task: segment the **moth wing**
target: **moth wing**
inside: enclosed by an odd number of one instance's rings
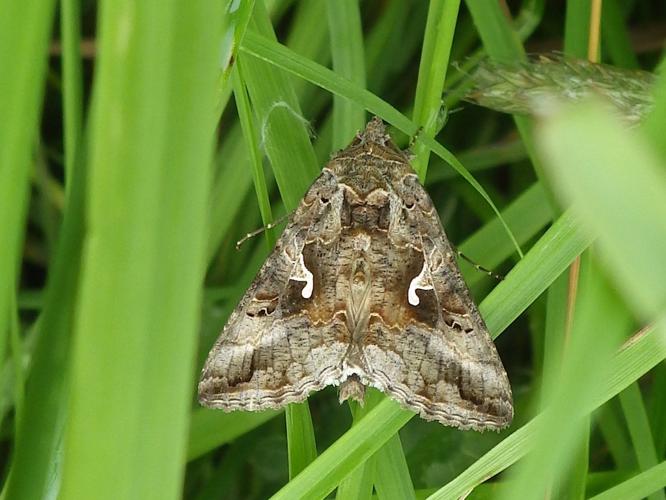
[[[403,205],[395,213],[390,234],[405,269],[412,269],[412,276],[387,294],[385,306],[400,312],[401,320],[388,323],[377,319],[371,321],[364,349],[369,383],[388,394],[402,404],[419,413],[422,418],[465,429],[501,429],[511,422],[513,415],[512,396],[509,381],[493,342],[457,266],[454,255],[429,196],[413,176],[398,198]]]
[[[287,404],[305,400],[310,393],[331,384],[339,384],[342,362],[348,346],[344,323],[337,321],[329,315],[334,307],[318,289],[322,278],[314,256],[319,240],[334,240],[339,232],[339,219],[336,226],[335,205],[340,197],[332,173],[325,171],[313,184],[257,276],[232,314],[209,354],[203,369],[198,389],[200,404],[229,411],[239,409],[255,411],[281,407]],[[325,197],[328,202],[324,206],[319,204],[319,197]]]

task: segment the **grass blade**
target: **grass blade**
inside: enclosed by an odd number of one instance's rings
[[[272,499],[315,498],[323,498],[327,495],[341,482],[344,477],[369,458],[403,426],[415,414],[400,408],[398,404],[389,399],[384,399],[357,424],[350,429],[295,478],[274,495]]]
[[[618,499],[629,500],[639,500],[659,491],[666,487],[666,460],[610,489],[602,493],[591,498],[590,500],[614,500]]]
[[[419,69],[414,105],[413,120],[423,131],[426,135],[434,137],[444,124],[441,117],[441,102],[458,15],[461,0],[434,0],[430,2]],[[412,164],[422,181],[425,179],[430,151],[425,145],[417,142],[414,147]]]
[[[258,203],[264,226],[266,226],[273,220],[268,191],[264,174],[262,159],[259,149],[257,133],[246,90],[241,73],[240,65],[236,65],[232,72],[231,78],[236,104],[243,134],[252,166],[253,179]],[[275,243],[275,235],[270,231],[264,231],[264,235],[267,243],[267,248],[270,252]]]
[[[33,149],[41,103],[47,58],[46,51],[55,2],[51,0],[32,0],[18,3],[11,0],[1,0],[0,8],[0,67],[5,69],[5,74],[0,80],[0,114],[4,123],[0,130],[0,239],[3,243],[3,255],[0,259],[0,360],[5,360],[6,335],[11,323],[12,312],[11,307],[14,300],[20,254],[23,243],[23,236]]]
[[[244,434],[282,413],[278,411],[248,412],[241,412],[225,413],[220,411],[203,408],[198,408],[191,413],[190,429],[187,459],[193,460],[220,446],[231,442]]]
[[[204,272],[205,213],[213,132],[210,128],[215,100],[215,82],[220,37],[222,7],[216,3],[183,5],[175,1],[144,3],[119,1],[103,3],[100,14],[99,51],[92,111],[88,227],[72,368],[72,397],[65,448],[62,491],[64,498],[180,497],[185,452],[200,290]]]
[[[365,88],[365,72],[363,52],[363,35],[358,0],[327,0],[328,23],[331,42],[331,47],[333,70],[356,84],[360,87]],[[366,121],[364,109],[355,102],[340,96],[334,96],[333,109],[333,131],[332,150],[338,150],[347,146],[357,132],[363,129]]]
[[[590,259],[589,264],[584,267],[580,282],[581,289],[571,333],[562,355],[558,383],[547,397],[546,409],[540,414],[541,424],[533,443],[534,449],[518,467],[515,473],[515,483],[504,498],[543,498],[550,489],[550,481],[554,480],[555,496],[562,494],[561,487],[565,474],[569,474],[571,462],[587,435],[589,422],[586,417],[590,410],[586,405],[593,395],[601,392],[605,378],[605,369],[611,362],[615,352],[630,325],[630,318],[627,312]]]
[[[645,471],[658,464],[657,454],[649,423],[648,417],[640,389],[637,383],[633,383],[621,393],[619,398],[621,403],[635,452],[638,464],[641,470]],[[663,491],[650,494],[650,500],[663,500],[666,496]]]
[[[589,412],[609,400],[666,358],[666,344],[663,340],[664,332],[652,327],[635,336],[632,342],[626,344],[615,355],[604,371],[601,388],[585,406],[584,411]],[[428,498],[434,500],[458,498],[467,494],[479,484],[509,467],[531,450],[543,421],[542,416],[538,416],[513,433],[453,480]]]
[[[66,179],[70,180],[77,156],[77,152],[83,133],[83,103],[82,74],[80,50],[80,6],[78,0],[61,0],[61,26],[63,53],[62,52],[63,75],[63,120],[65,164]],[[65,182],[65,188],[69,191],[70,182]]]
[[[640,315],[649,320],[661,312],[666,302],[666,281],[657,270],[663,268],[663,257],[666,253],[666,185],[662,166],[640,140],[621,126],[609,113],[596,103],[563,108],[543,122],[539,135],[541,148],[555,186],[564,199],[573,203],[583,222],[599,235],[600,249],[627,300]],[[627,165],[632,165],[631,175],[627,175]]]
[[[480,305],[480,310],[491,332],[500,333],[521,314],[525,307],[533,302],[568,266],[592,241],[592,237],[581,230],[571,213],[567,212],[559,218],[511,271],[503,281],[499,283]],[[539,280],[530,279],[536,272],[540,276]]]

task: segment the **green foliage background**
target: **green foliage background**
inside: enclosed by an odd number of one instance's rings
[[[461,102],[473,63],[485,57],[504,63],[524,61],[526,52],[562,49],[567,56],[587,57],[594,2],[461,0],[159,1],[0,0],[0,335],[3,498],[287,498],[545,498],[665,498],[666,474],[666,145],[666,80],[661,76],[663,37],[645,28],[666,24],[665,6],[649,0],[603,0],[599,57],[607,64],[656,72],[654,107],[639,127],[629,130],[597,100],[555,107],[542,118],[512,117]],[[463,432],[422,421],[373,390],[364,408],[340,406],[333,387],[281,412],[227,414],[197,407],[194,391],[203,358],[279,234],[272,230],[235,251],[235,242],[247,232],[294,208],[331,152],[344,146],[374,113],[387,121],[396,140],[405,146],[419,130],[412,163],[431,194],[452,242],[474,260],[507,276],[500,284],[460,262],[512,381],[516,407],[514,424],[502,433]]]

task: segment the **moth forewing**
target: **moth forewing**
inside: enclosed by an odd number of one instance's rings
[[[408,157],[391,142],[380,119],[374,118],[349,146],[334,156],[310,188],[266,261],[231,317],[207,358],[198,387],[201,404],[228,410],[261,410],[303,400],[312,392],[329,385],[340,385],[340,399],[363,399],[364,386],[374,386],[424,418],[464,429],[500,429],[510,424],[513,414],[510,384],[492,340],[464,282],[434,206],[408,162]]]

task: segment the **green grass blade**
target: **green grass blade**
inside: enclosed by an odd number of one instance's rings
[[[319,169],[309,138],[306,120],[303,116],[294,91],[284,73],[275,70],[265,62],[243,52],[238,58],[257,120],[262,145],[271,163],[283,201],[288,210],[295,209],[304,193],[318,173]],[[274,43],[275,36],[266,14],[259,2],[255,7],[255,15],[244,38],[243,45],[248,38],[257,39],[270,43]]]
[[[592,241],[592,237],[580,229],[579,224],[571,214],[567,212],[556,221],[506,277],[486,298],[480,305],[480,310],[491,332],[500,333],[560,275],[568,266]],[[536,273],[540,276],[539,280],[531,279]]]
[[[47,58],[47,45],[55,3],[53,0],[34,0],[18,3],[11,0],[1,0],[0,6],[0,68],[4,69],[0,84],[0,115],[4,124],[0,127],[0,238],[3,248],[3,255],[0,259],[0,361],[5,359],[6,334],[11,323],[11,305],[14,299],[20,253],[23,245],[23,235],[34,143],[41,103]]]
[[[587,59],[589,32],[591,9],[591,2],[582,2],[575,0],[567,0],[566,5],[566,12],[564,32],[564,53],[582,59]]]
[[[564,108],[546,120],[540,128],[540,144],[555,186],[566,201],[572,201],[583,222],[599,235],[599,244],[611,272],[615,277],[628,302],[640,314],[649,320],[662,311],[666,302],[666,281],[657,270],[663,268],[663,257],[666,252],[666,179],[663,174],[663,166],[640,140],[621,126],[609,113],[596,104],[590,103]],[[628,164],[632,166],[630,174],[626,173]]]
[[[189,441],[187,455],[187,459],[191,461],[220,446],[229,443],[266,422],[280,415],[281,411],[243,412],[239,411],[231,413],[225,413],[220,411],[203,408],[198,408],[192,412],[190,424]]]
[[[414,489],[399,435],[395,434],[375,455],[375,488],[380,498],[398,498],[406,500],[415,499],[415,494]]]
[[[632,69],[639,69],[640,65],[637,56],[634,52],[624,16],[618,0],[604,0],[602,11],[602,27],[601,34],[605,48],[611,61],[617,66]]]
[[[388,399],[384,399],[357,424],[350,429],[295,478],[288,483],[271,498],[276,499],[311,498],[324,498],[351,472],[370,457],[402,427],[415,414],[400,408],[398,404]]]
[[[653,327],[644,331],[619,351],[604,370],[602,387],[585,406],[584,411],[589,412],[609,400],[666,358],[666,344],[663,340],[664,333]],[[532,449],[543,421],[542,416],[537,416],[528,423],[514,432],[454,479],[431,496],[430,500],[441,500],[460,497],[466,495],[479,484],[508,468]]]
[[[331,47],[333,70],[337,73],[347,78],[360,87],[365,88],[365,70],[363,52],[363,35],[358,0],[327,0],[328,23],[331,41]],[[341,96],[335,95],[333,105],[333,131],[332,150],[338,150],[346,147],[359,130],[363,130],[366,121],[365,110],[355,102]]]
[[[82,74],[80,48],[81,35],[80,30],[80,6],[78,0],[60,0],[61,9],[60,15],[62,39],[63,107],[64,148],[66,180],[70,180],[77,156],[77,152],[83,133],[83,103]],[[65,186],[68,192],[70,183],[66,181]]]
[[[336,500],[355,499],[371,499],[376,481],[376,463],[377,457],[383,453],[384,446],[374,455],[364,461],[342,480],[337,488],[336,495]],[[365,396],[365,404],[362,406],[354,401],[350,401],[349,405],[353,420],[352,425],[356,425],[373,409],[384,399],[384,395],[375,389],[367,389]]]
[[[658,78],[653,90],[654,100],[654,106],[652,110],[646,118],[641,128],[662,162],[666,162],[666,141],[663,140],[663,124],[666,123],[666,58],[663,58],[657,70]]]
[[[84,229],[84,208],[85,170],[83,160],[85,156],[80,148],[69,179],[69,191],[63,220],[46,288],[40,319],[36,325],[36,341],[26,388],[25,411],[18,427],[12,468],[6,486],[6,498],[42,498],[47,496],[53,487],[54,477],[59,477],[60,458],[62,443],[63,420],[67,405],[67,385],[69,354],[74,323],[74,313],[77,294]]]
[[[9,342],[11,361],[14,377],[14,431],[17,435],[19,431],[19,426],[24,414],[25,388],[25,377],[23,365],[24,353],[24,348],[21,336],[21,328],[16,305],[16,297],[13,297],[11,308],[13,313],[9,330]]]
[[[596,417],[596,422],[602,436],[605,441],[617,469],[629,471],[636,469],[636,462],[628,434],[622,418],[615,402],[611,402],[601,408]]]
[[[495,61],[506,63],[510,63],[525,60],[525,54],[518,34],[510,25],[500,4],[496,2],[492,2],[473,0],[467,0],[466,3],[488,54]]]
[[[467,0],[467,4],[484,46],[490,58],[494,61],[508,64],[526,61],[526,55],[521,43],[519,34],[511,25],[499,2],[482,2],[475,0]],[[545,176],[539,157],[536,152],[531,120],[523,116],[514,115],[514,120],[534,169],[546,192],[549,201],[554,210],[560,210]]]
[[[533,441],[534,449],[514,472],[516,482],[504,498],[543,498],[551,488],[550,483],[554,481],[556,496],[565,492],[557,492],[557,488],[571,472],[571,463],[587,434],[590,425],[586,415],[590,410],[585,404],[602,391],[606,375],[605,370],[612,360],[617,349],[630,324],[630,317],[591,259],[586,259],[586,265],[581,269],[580,289],[572,330],[562,355],[558,383],[549,395],[545,410],[541,414],[541,426]]]
[[[590,500],[639,500],[648,496],[653,493],[662,492],[666,485],[666,461],[664,461],[622,483],[591,498]]]
[[[236,65],[231,74],[232,83],[236,104],[245,142],[252,167],[253,178],[255,189],[263,224],[265,226],[273,221],[272,212],[263,167],[262,157],[259,149],[258,138],[253,116],[250,107],[249,98],[241,74],[240,66]],[[267,248],[270,252],[275,243],[275,237],[273,233],[267,230],[264,234],[267,244]]]
[[[72,395],[66,441],[61,494],[63,498],[179,498],[181,493],[196,337],[200,290],[204,272],[205,214],[213,133],[210,127],[214,107],[222,8],[216,3],[182,5],[174,1],[143,3],[119,1],[101,4],[94,96],[91,118],[90,169],[87,215],[87,233],[72,365]]]
[[[434,0],[430,2],[422,50],[414,104],[413,121],[421,128],[426,135],[434,137],[439,131],[443,125],[441,114],[441,102],[458,15],[461,0]],[[412,163],[422,182],[426,176],[430,151],[424,144],[416,143],[414,149],[414,158]]]
[[[289,475],[290,479],[294,477],[304,469],[305,467],[316,459],[317,453],[313,426],[308,403],[304,402],[305,403],[291,404],[285,409],[289,465]]]
[[[259,37],[249,32],[243,42],[242,51],[260,58],[264,61],[291,72],[316,84],[338,95],[344,96],[362,104],[365,108],[392,124],[408,135],[413,135],[417,133],[419,127],[396,109],[370,92],[357,86],[328,69],[299,56],[280,44]],[[518,253],[522,258],[522,253],[516,239],[487,193],[452,153],[430,137],[421,134],[419,140],[453,167],[461,176],[467,180],[489,205],[497,215],[515,246]]]
[[[648,417],[640,389],[637,383],[633,383],[619,395],[636,456],[638,464],[641,470],[645,471],[658,464],[658,459]],[[651,500],[663,500],[666,496],[663,491],[654,493],[648,498]]]
[[[375,475],[375,463],[372,457],[360,465],[341,482],[338,487],[336,493],[336,500],[372,500]]]
[[[535,183],[520,194],[502,211],[503,217],[522,246],[534,236],[552,220],[553,213],[549,204],[546,200],[545,193],[540,183]],[[468,238],[458,247],[461,252],[486,268],[493,269],[510,256],[513,252],[513,247],[505,235],[504,229],[498,219],[492,219]],[[472,288],[487,277],[484,273],[479,272],[469,263],[463,260],[459,260],[459,265],[468,285]]]
[[[211,189],[211,199],[208,218],[211,222],[208,239],[207,252],[208,263],[216,257],[220,246],[224,240],[229,238],[229,233],[234,223],[238,219],[242,206],[252,185],[252,169],[247,156],[247,148],[243,138],[241,127],[239,125],[234,127],[229,131],[227,139],[219,150],[214,163],[220,167]],[[245,230],[251,230],[256,228],[248,228]]]

